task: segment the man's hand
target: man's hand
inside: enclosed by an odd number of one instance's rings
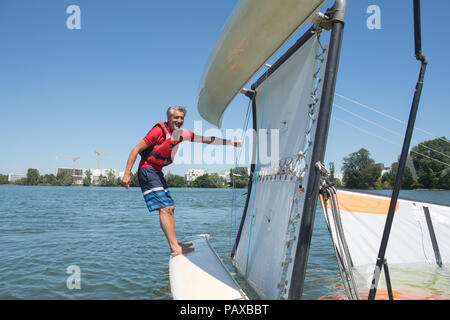
[[[241,147],[243,144],[242,140],[229,140],[231,141],[231,145],[237,147]]]
[[[122,181],[123,186],[127,189],[129,188],[131,179],[130,177],[130,173],[135,162],[138,154],[142,151],[149,147],[145,141],[141,140],[138,145],[135,146],[131,151],[128,158],[127,163]]]
[[[124,174],[122,181],[123,186],[127,189],[129,188],[130,182],[131,178],[130,180],[130,175],[128,174]]]

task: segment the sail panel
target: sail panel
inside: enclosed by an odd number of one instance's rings
[[[290,276],[295,245],[298,236],[296,227],[300,218],[299,208],[304,208],[304,192],[299,187],[307,185],[308,169],[310,156],[309,147],[314,137],[316,126],[315,115],[318,111],[321,91],[321,82],[318,77],[326,60],[327,51],[318,54],[318,38],[314,35],[265,80],[256,89],[256,118],[259,156],[246,214],[234,259],[234,263],[238,271],[262,299],[277,299],[282,298],[290,281]],[[278,155],[278,161],[264,163],[264,159],[268,160],[265,154],[266,150],[271,150],[270,156]]]
[[[260,297],[264,299],[276,299],[279,294],[279,290],[278,286],[281,278],[283,269],[282,264],[284,262],[286,250],[286,235],[291,211],[292,213],[293,200],[298,188],[298,182],[295,180],[284,180],[278,179],[257,182],[256,192],[252,192],[252,196],[250,202],[254,208],[250,208],[243,228],[239,246],[235,258],[235,265],[240,273]]]

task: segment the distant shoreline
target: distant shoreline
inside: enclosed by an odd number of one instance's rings
[[[0,188],[2,186],[11,186],[24,187],[22,186],[29,187],[42,187],[40,186],[47,187],[76,187],[91,188],[89,187],[98,188],[106,188],[104,187],[113,188],[125,188],[122,186],[114,185],[110,186],[92,185],[87,186],[75,184],[66,186],[62,185],[41,184],[35,185],[23,185],[11,183],[9,184],[0,184]],[[174,189],[172,188],[183,189],[181,188],[190,189],[208,189],[206,188],[213,189],[233,189],[233,187],[191,187],[185,186],[181,187],[173,186],[169,186],[169,188]],[[140,188],[140,186],[130,186],[130,188]],[[245,188],[236,188],[239,189],[247,189],[247,187],[243,187]]]
[[[66,186],[60,185],[45,184],[31,185],[25,185],[10,183],[6,184],[0,184],[0,186],[19,186],[36,187],[40,186],[63,187],[82,187],[87,188],[91,187],[96,188],[112,187],[117,188],[123,188],[123,186],[115,185],[110,186],[92,185],[87,186],[76,184]],[[169,188],[175,188],[179,189],[183,188],[188,189],[202,189],[206,188],[215,189],[233,189],[233,187],[191,187],[185,186],[181,187],[175,186],[169,186]],[[450,191],[449,189],[436,189],[418,188],[413,189],[400,189],[404,191],[410,190],[419,191]],[[394,189],[368,189],[348,188],[344,187],[346,186],[341,186],[342,188],[350,190],[358,190],[371,191],[384,190],[388,191]],[[141,188],[138,186],[130,186],[130,188]],[[246,189],[247,187],[237,188],[238,189]]]

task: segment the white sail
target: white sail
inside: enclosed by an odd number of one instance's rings
[[[247,211],[234,261],[239,272],[262,299],[280,299],[290,285],[290,275],[296,242],[293,238],[298,239],[298,231],[295,227],[299,219],[299,208],[303,208],[304,194],[298,192],[300,184],[306,185],[308,174],[307,164],[311,156],[310,143],[314,138],[316,123],[314,119],[319,107],[321,87],[317,78],[318,58],[318,39],[314,35],[267,79],[256,88],[256,109],[258,130],[267,129],[267,133],[258,137],[271,141],[271,134],[277,134],[280,160],[275,165],[258,163],[257,179],[253,183]],[[316,90],[314,99],[311,95]]]

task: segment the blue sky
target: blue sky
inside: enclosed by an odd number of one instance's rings
[[[2,45],[0,64],[0,106],[2,123],[0,127],[0,173],[25,173],[28,168],[36,168],[42,173],[53,173],[56,167],[72,167],[73,161],[65,157],[79,156],[77,168],[94,168],[98,165],[95,150],[103,151],[101,168],[115,168],[123,172],[130,151],[156,122],[164,120],[167,106],[177,104],[187,106],[188,112],[184,128],[193,130],[194,121],[202,120],[196,109],[197,90],[206,61],[219,33],[237,2],[204,0],[184,1],[106,1],[62,0],[42,1],[5,0],[0,3],[0,38]],[[412,0],[383,1],[349,0],[336,92],[406,122],[420,65],[414,58]],[[423,53],[429,60],[416,126],[439,136],[450,136],[447,122],[450,118],[450,93],[447,77],[450,71],[448,59],[449,28],[441,13],[450,11],[450,2],[446,0],[422,1],[422,23]],[[405,126],[337,96],[332,116],[325,162],[334,161],[339,172],[343,157],[363,147],[369,150],[376,161],[389,165],[396,160],[401,148],[402,138],[354,116],[351,112],[403,135]],[[242,127],[247,106],[247,98],[237,96],[223,117],[223,129]],[[69,30],[66,25],[68,5],[77,4],[81,10],[81,30]],[[374,4],[381,8],[381,29],[369,30],[366,25],[368,6]],[[183,175],[187,168],[203,168],[211,172],[227,169],[230,165],[172,165],[169,170]],[[416,130],[412,145],[434,138]],[[204,121],[203,130],[214,127]]]

